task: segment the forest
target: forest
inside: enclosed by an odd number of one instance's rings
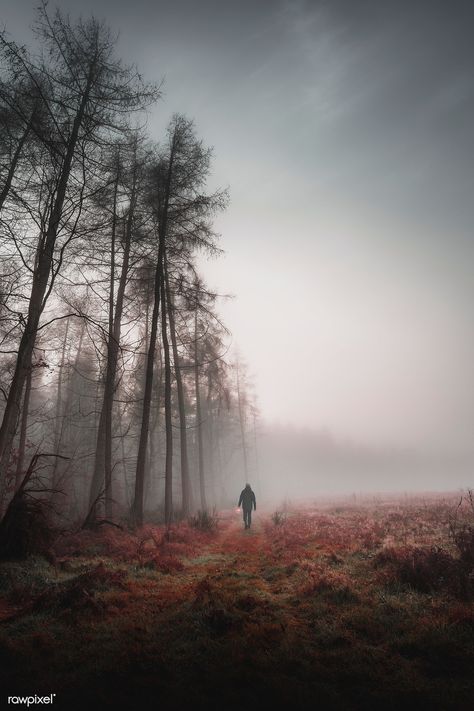
[[[73,521],[87,527],[120,519],[138,528],[148,514],[165,523],[233,501],[236,492],[229,492],[238,453],[246,468],[256,413],[246,381],[245,366],[227,359],[229,333],[215,309],[219,296],[207,288],[199,273],[199,255],[219,256],[219,236],[213,229],[213,216],[227,206],[226,190],[207,191],[206,184],[211,170],[212,152],[200,142],[191,119],[173,114],[161,142],[146,133],[146,110],[160,99],[160,86],[146,85],[135,69],[124,65],[114,54],[114,38],[106,25],[91,18],[73,25],[58,12],[52,13],[43,6],[37,19],[38,53],[33,56],[4,35],[2,39],[2,130],[1,257],[2,419],[0,433],[1,493],[2,507],[9,506],[12,522],[22,510],[26,519],[46,512],[61,525]],[[34,488],[34,504],[28,496]]]
[[[456,485],[473,475],[468,450],[425,451],[345,438],[326,429],[263,421],[252,368],[222,315],[222,305],[234,297],[206,279],[206,263],[223,258],[227,242],[217,225],[233,201],[231,189],[218,186],[214,167],[220,156],[199,136],[197,118],[172,111],[161,76],[146,80],[143,68],[122,60],[114,27],[90,14],[77,19],[42,0],[34,18],[34,39],[29,46],[0,30],[0,692],[8,705],[53,704],[60,708],[215,709],[274,708],[354,710],[415,708],[445,711],[472,708],[474,649],[474,493]],[[274,390],[299,378],[310,391],[311,374],[301,346],[301,356],[275,379]],[[296,316],[300,303],[286,282],[277,285]],[[277,307],[271,304],[267,323],[257,322],[255,333],[267,339]],[[278,350],[290,346],[283,313],[278,328]],[[169,118],[160,136],[152,119],[154,112]],[[249,266],[259,250],[243,239]],[[319,395],[311,391],[311,409]]]

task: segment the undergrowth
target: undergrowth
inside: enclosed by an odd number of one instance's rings
[[[189,525],[194,528],[200,531],[210,532],[214,532],[217,530],[219,521],[218,515],[216,509],[213,509],[211,513],[207,510],[200,510],[193,516],[189,518]]]
[[[58,688],[67,711],[97,703],[121,705],[140,697],[144,707],[185,708],[191,688],[196,707],[252,708],[265,702],[275,707],[312,708],[316,698],[323,709],[389,708],[467,709],[474,693],[472,674],[474,659],[469,507],[465,501],[458,511],[454,501],[428,501],[393,501],[385,505],[287,508],[277,525],[270,515],[256,517],[251,535],[246,535],[235,512],[198,516],[166,527],[148,524],[135,533],[110,527],[64,534],[54,543],[54,558],[31,556],[22,561],[11,561],[0,565],[0,670],[5,688]]]

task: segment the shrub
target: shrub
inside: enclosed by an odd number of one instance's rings
[[[271,518],[275,526],[279,526],[283,524],[285,522],[286,518],[286,514],[280,511],[276,511],[272,514]]]
[[[459,554],[459,558],[463,565],[474,570],[474,491],[468,490],[467,494],[462,497],[454,514],[450,516],[449,523],[449,530],[451,539]]]
[[[377,555],[374,561],[375,566],[390,566],[393,578],[423,593],[427,593],[448,588],[456,588],[459,577],[459,562],[448,553],[437,547],[433,547],[429,549],[412,547],[403,547],[399,548],[386,548]]]
[[[0,559],[23,559],[30,555],[37,554],[48,554],[55,536],[55,532],[48,519],[48,502],[32,498],[28,493],[23,493],[14,497],[10,503],[0,524]]]
[[[460,560],[465,565],[474,568],[474,526],[469,524],[464,524],[459,526],[455,529],[451,529],[451,537],[458,551]]]
[[[189,518],[189,525],[201,531],[211,532],[215,532],[218,527],[218,516],[216,511],[214,507],[211,513],[206,510],[202,511],[198,511],[196,515]]]

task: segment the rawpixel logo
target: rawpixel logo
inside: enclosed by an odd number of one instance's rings
[[[30,705],[43,704],[52,704],[56,695],[57,694],[53,693],[46,696],[8,696],[8,704],[21,705],[26,705],[28,708]]]

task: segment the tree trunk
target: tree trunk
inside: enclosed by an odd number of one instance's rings
[[[23,471],[26,446],[26,438],[28,419],[30,397],[32,385],[32,367],[30,367],[26,381],[25,390],[21,415],[21,423],[18,456],[16,471],[16,479],[15,490],[17,490],[21,483],[25,471]]]
[[[0,193],[0,212],[1,210],[11,188],[11,187],[16,169],[24,144],[30,132],[33,119],[33,113],[19,141],[11,162],[7,175],[4,186]]]
[[[105,485],[105,511],[108,518],[112,517],[112,436],[113,402],[116,385],[117,371],[121,332],[121,322],[123,310],[125,291],[128,277],[134,213],[136,201],[136,185],[134,177],[130,206],[126,224],[124,250],[122,265],[113,318],[113,327],[108,340],[108,360],[104,395],[105,417],[105,442],[104,463]],[[115,246],[116,208],[116,193],[115,191],[114,203],[113,240]],[[111,285],[110,305],[113,312],[113,285]]]
[[[163,239],[160,238],[155,278],[154,302],[151,321],[151,331],[146,363],[144,396],[143,401],[142,419],[137,458],[134,499],[131,511],[131,523],[138,528],[143,525],[143,502],[146,456],[148,443],[154,364],[157,335],[158,317],[163,266]]]
[[[111,519],[112,513],[112,420],[113,396],[115,385],[115,378],[116,360],[113,364],[113,343],[116,318],[114,311],[115,281],[115,253],[117,214],[116,214],[119,173],[119,169],[117,165],[114,187],[111,247],[109,298],[109,321],[107,351],[107,369],[103,400],[104,414],[105,420],[104,425],[105,429],[103,441],[104,447],[104,452],[95,452],[100,466],[103,462],[103,473],[105,484],[105,517]],[[125,261],[125,254],[122,266],[122,274]]]
[[[165,522],[167,526],[171,523],[173,514],[172,507],[172,480],[173,474],[172,470],[173,458],[172,414],[171,387],[171,374],[170,353],[167,329],[167,305],[164,279],[162,279],[161,286],[162,335],[164,358],[165,386],[165,395],[164,399],[165,409],[165,425],[166,439],[165,462]]]
[[[120,415],[119,420],[119,428],[121,448],[122,460],[123,485],[124,487],[124,501],[126,506],[129,507],[131,504],[131,498],[130,500],[128,481],[127,473],[126,454],[125,449],[124,436],[122,424],[122,418]]]
[[[157,353],[159,360],[158,380],[156,384],[153,405],[154,414],[151,418],[151,423],[149,437],[149,441],[150,469],[146,478],[147,484],[147,496],[157,504],[159,498],[158,475],[158,460],[160,448],[160,442],[159,431],[161,416],[161,394],[163,375],[163,370],[161,358],[161,349],[157,348]]]
[[[65,402],[61,407],[62,412],[61,423],[56,445],[55,454],[59,454],[60,449],[64,446],[67,452],[68,444],[67,432],[68,414],[71,408],[72,394],[70,386],[66,385],[67,394]],[[56,465],[57,457],[55,457],[55,465],[54,474],[52,478],[54,491],[52,492],[51,503],[55,509],[60,501],[60,497],[64,492],[64,460]],[[74,360],[73,369],[73,373],[77,370],[79,363],[85,331],[85,323],[82,321],[78,344]],[[61,379],[61,391],[63,390],[64,382],[64,377],[62,374]],[[60,485],[62,486],[62,491],[57,490]],[[66,431],[66,443],[64,444],[64,439]]]
[[[202,423],[202,416],[200,392],[199,373],[198,348],[197,320],[198,304],[196,299],[195,316],[194,345],[195,386],[196,408],[196,424],[198,447],[198,465],[200,492],[201,511],[207,511],[207,506],[205,486],[204,461],[203,446]]]
[[[248,483],[248,474],[249,476],[247,453],[245,430],[244,416],[242,398],[240,382],[240,377],[239,366],[237,362],[237,386],[238,404],[239,420],[241,433],[241,437],[243,458],[245,478],[246,483]]]
[[[207,452],[208,450],[207,463],[208,477],[210,493],[210,498],[213,506],[217,505],[215,479],[214,454],[214,418],[212,410],[212,379],[209,373],[208,380],[208,385],[206,399],[206,410],[205,417],[206,421],[207,443]]]
[[[112,476],[112,446],[113,400],[115,391],[121,332],[121,323],[125,293],[129,268],[134,210],[136,201],[135,179],[133,185],[131,199],[124,235],[124,250],[117,295],[115,299],[115,257],[116,227],[117,223],[116,212],[119,174],[117,169],[114,191],[113,214],[111,242],[110,282],[109,291],[109,328],[107,344],[107,363],[103,397],[97,437],[93,481],[91,486],[90,505],[94,503],[104,483],[105,511],[106,517],[110,519],[113,515]],[[93,510],[91,517],[96,516]]]
[[[150,414],[154,369],[154,359],[156,346],[158,319],[162,283],[163,279],[163,264],[168,216],[168,212],[175,147],[175,140],[173,139],[170,155],[165,192],[164,204],[159,226],[159,244],[154,283],[154,300],[151,323],[151,331],[147,357],[142,419],[137,459],[134,500],[131,512],[131,523],[138,527],[143,525],[143,501],[146,455],[149,432]]]
[[[254,438],[255,460],[255,473],[256,479],[257,495],[261,498],[260,476],[259,463],[258,449],[257,426],[257,422],[256,415],[254,409],[253,416],[253,430]]]
[[[54,453],[59,454],[63,429],[62,410],[62,394],[63,378],[65,359],[65,355],[67,343],[69,327],[69,319],[67,319],[61,354],[61,359],[59,367],[58,381],[56,398],[55,417],[55,430]],[[51,478],[52,484],[52,489],[55,490],[58,484],[57,477],[57,472],[59,464],[59,457],[54,458],[53,470]]]
[[[188,455],[185,403],[181,369],[179,363],[179,357],[177,345],[176,329],[173,298],[171,292],[166,257],[165,260],[165,271],[166,291],[169,319],[169,326],[172,345],[173,357],[177,388],[178,404],[180,424],[180,451],[182,494],[182,512],[184,516],[189,516],[191,509],[191,498]]]

